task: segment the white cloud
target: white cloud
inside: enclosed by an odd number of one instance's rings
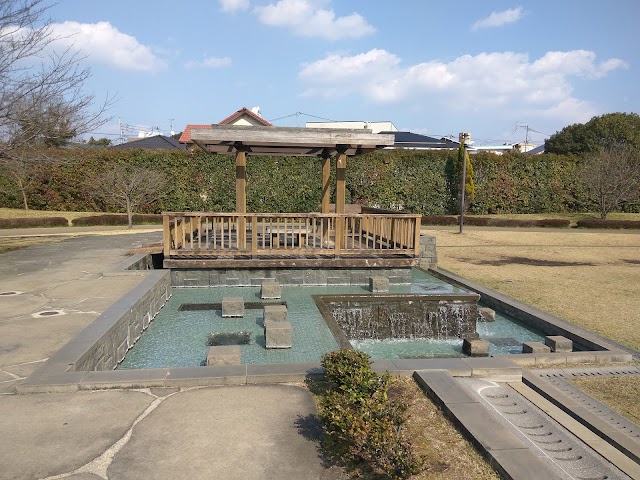
[[[272,3],[265,6],[257,7],[255,10],[261,23],[270,26],[287,28],[297,35],[308,37],[322,37],[332,41],[343,38],[358,38],[373,33],[376,29],[368,23],[365,18],[355,12],[347,16],[337,17],[333,10],[321,8],[329,2],[320,0],[280,0],[276,3]]]
[[[219,0],[220,8],[221,6],[222,11],[226,12],[230,12],[245,11],[249,9],[250,5],[250,0]]]
[[[167,68],[166,62],[155,55],[150,47],[142,44],[133,36],[123,33],[108,22],[100,22],[92,24],[80,23],[72,21],[67,21],[63,23],[56,23],[52,25],[52,34],[59,38],[54,45],[61,43],[79,51],[88,56],[89,61],[103,63],[122,70],[145,71],[157,71]]]
[[[601,78],[613,70],[626,67],[626,62],[614,58],[597,63],[595,53],[589,51],[549,52],[539,59],[531,62],[527,54],[511,52],[495,52],[461,56],[449,62],[434,60],[403,67],[399,56],[382,49],[375,49],[352,56],[332,54],[320,60],[303,65],[298,77],[307,87],[304,96],[335,97],[361,95],[367,100],[382,103],[395,103],[404,102],[411,105],[422,104],[444,106],[451,110],[482,111],[487,113],[510,110],[544,116],[583,117],[593,114],[593,106],[587,102],[573,97],[572,77]]]
[[[522,6],[517,8],[509,9],[499,12],[493,12],[487,17],[477,21],[473,25],[471,30],[475,31],[482,28],[487,28],[498,27],[518,21],[523,17],[524,13]]]
[[[185,64],[185,68],[222,68],[227,67],[232,65],[232,60],[228,57],[210,57],[206,56],[200,61],[190,61]]]

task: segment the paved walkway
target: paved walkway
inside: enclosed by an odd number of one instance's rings
[[[268,479],[337,479],[342,477],[341,470],[326,465],[318,450],[318,428],[314,422],[315,404],[307,390],[297,385],[214,387],[190,389],[155,389],[98,391],[57,394],[15,395],[15,386],[142,278],[137,276],[106,277],[102,273],[122,261],[129,249],[162,239],[160,232],[147,232],[128,235],[85,236],[0,254],[0,440],[0,479],[64,478],[91,479],[167,478]]]

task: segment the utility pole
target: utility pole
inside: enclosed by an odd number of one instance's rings
[[[462,234],[463,232],[464,217],[465,207],[466,165],[466,145],[469,138],[469,133],[459,133],[459,140],[461,144],[462,152],[462,169],[461,192],[460,214],[459,233]]]

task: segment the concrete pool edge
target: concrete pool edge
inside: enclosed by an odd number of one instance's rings
[[[57,352],[39,369],[17,387],[18,393],[55,392],[111,388],[142,388],[160,386],[218,385],[252,383],[277,383],[302,381],[310,375],[322,373],[319,363],[226,366],[222,367],[196,367],[120,370],[95,370],[97,364],[86,370],[87,358],[97,345],[114,331],[125,315],[135,313],[153,317],[164,304],[168,295],[165,290],[163,302],[145,300],[154,289],[158,298],[158,292],[169,285],[171,272],[167,270],[153,270],[150,254],[138,254],[130,257],[105,273],[104,276],[129,275],[142,275],[146,277],[139,285],[115,303]],[[633,354],[617,348],[603,338],[522,303],[451,273],[440,270],[428,270],[434,275],[480,294],[486,304],[491,297],[511,309],[515,308],[555,327],[554,333],[579,336],[602,350],[567,353],[504,355],[486,358],[447,358],[388,360],[373,361],[374,368],[400,375],[411,375],[415,370],[434,369],[445,369],[455,376],[476,376],[504,381],[521,378],[522,366],[541,365],[562,365],[570,363],[605,363],[630,361]]]

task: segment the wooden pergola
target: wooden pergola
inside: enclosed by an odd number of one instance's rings
[[[234,155],[236,175],[236,214],[186,213],[165,213],[165,259],[200,259],[200,266],[221,264],[219,257],[233,255],[239,259],[244,255],[253,259],[275,255],[301,257],[312,255],[352,256],[378,254],[406,254],[409,249],[417,256],[419,245],[419,215],[394,215],[394,220],[374,215],[353,219],[345,214],[346,172],[348,158],[394,145],[394,136],[389,134],[374,134],[369,130],[322,129],[250,126],[213,125],[208,128],[200,128],[191,130],[191,140],[205,151],[216,154]],[[286,156],[304,156],[322,159],[322,193],[320,214],[248,214],[246,210],[246,171],[247,157],[253,155]],[[330,213],[330,182],[331,160],[336,157],[336,189],[335,214]],[[373,228],[373,241],[365,240],[362,228],[369,234]],[[401,227],[398,221],[404,221],[408,230],[399,237]],[[201,245],[204,228],[205,248]],[[216,218],[221,219],[216,229]]]

